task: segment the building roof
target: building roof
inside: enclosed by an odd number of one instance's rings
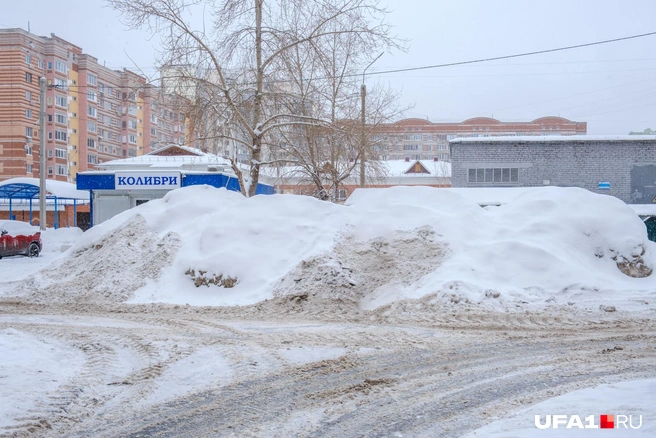
[[[413,160],[409,161],[401,160],[389,160],[387,161],[383,161],[387,169],[388,176],[397,177],[424,177],[428,176],[439,177],[451,177],[451,163],[443,161],[419,160]],[[429,173],[415,173],[409,172],[415,165],[415,163],[420,163]]]
[[[656,137],[652,135],[566,135],[562,136],[554,135],[547,135],[543,136],[509,136],[487,137],[479,137],[457,138],[449,141],[452,143],[489,143],[512,142],[534,142],[538,143],[549,142],[582,142],[586,141],[590,142],[637,141],[656,141]]]
[[[7,198],[22,199],[38,198],[40,186],[40,182],[38,178],[22,177],[24,178],[13,178],[0,182],[0,198],[9,199]],[[75,199],[89,201],[89,194],[87,191],[77,190],[75,184],[66,182],[46,179],[45,184],[47,196],[50,196],[65,199]]]
[[[203,153],[203,155],[184,155],[164,156],[148,154],[141,156],[109,161],[96,166],[102,170],[111,170],[131,168],[141,169],[148,168],[175,168],[193,170],[206,170],[207,166],[220,166],[230,170],[230,165],[229,161],[219,156],[211,154]]]
[[[200,156],[211,155],[206,153],[199,149],[181,145],[173,144],[152,151],[145,155],[168,156],[181,155],[185,155]]]

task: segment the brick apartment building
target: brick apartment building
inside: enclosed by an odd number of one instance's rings
[[[165,145],[185,143],[185,119],[178,101],[173,97],[163,95],[158,88],[148,84],[146,78],[128,70],[112,70],[98,63],[97,58],[83,52],[82,48],[53,35],[48,37],[38,36],[21,29],[0,29],[0,181],[15,177],[39,177],[39,124],[40,96],[39,77],[45,77],[47,81],[46,102],[46,178],[74,182],[77,172],[96,169],[98,164],[115,159],[138,156]]]
[[[381,160],[399,160],[412,161],[419,160],[450,161],[449,150],[449,141],[456,138],[511,136],[580,135],[587,134],[587,122],[575,122],[559,117],[544,117],[528,122],[502,122],[492,118],[479,117],[469,119],[459,123],[434,123],[426,120],[414,118],[404,119],[394,123],[382,125],[378,128],[372,139]]]

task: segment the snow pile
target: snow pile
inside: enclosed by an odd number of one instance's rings
[[[178,237],[173,233],[167,233],[161,238],[148,229],[143,218],[137,215],[129,219],[126,223],[90,245],[82,246],[76,245],[68,251],[66,256],[53,262],[50,266],[23,282],[19,287],[32,291],[30,295],[33,301],[47,303],[78,301],[106,303],[122,302],[131,297],[134,291],[146,284],[146,280],[158,278],[163,268],[170,264],[176,251],[180,244]],[[83,235],[79,240],[85,240]]]
[[[47,228],[41,235],[43,246],[43,252],[54,252],[56,253],[65,251],[69,248],[79,239],[83,232],[80,228],[72,227],[67,228],[61,228],[57,229],[51,228]]]
[[[323,307],[327,301],[348,301],[358,304],[365,310],[373,309],[382,303],[402,297],[404,293],[413,290],[418,280],[435,270],[442,261],[446,251],[446,243],[435,239],[435,233],[431,227],[426,226],[410,231],[396,231],[389,236],[360,241],[351,235],[343,237],[331,252],[302,261],[296,268],[286,275],[277,287],[274,294],[278,297],[283,297],[297,305],[309,300],[316,306]]]
[[[30,278],[30,285],[38,291],[32,297],[41,300],[93,300],[149,302],[201,305],[246,305],[273,298],[296,306],[313,301],[343,301],[367,310],[403,300],[434,296],[436,303],[473,304],[505,310],[519,304],[585,302],[596,296],[611,297],[629,290],[652,298],[656,289],[656,276],[649,275],[654,266],[654,244],[648,241],[645,226],[630,208],[617,199],[574,188],[539,188],[528,190],[504,206],[484,209],[453,191],[422,187],[357,190],[344,207],[306,197],[289,195],[259,196],[247,200],[238,193],[197,185],[173,191],[162,198],[127,211],[84,233],[60,262]]]
[[[355,207],[384,204],[391,215],[403,208],[414,208],[417,215],[425,218],[449,246],[452,255],[437,269],[422,279],[421,285],[404,297],[417,298],[443,290],[454,291],[457,300],[480,302],[495,298],[524,302],[543,302],[555,295],[554,302],[565,303],[563,291],[569,297],[590,294],[601,289],[624,290],[654,290],[655,278],[642,279],[628,277],[619,268],[640,267],[642,273],[648,274],[654,266],[654,244],[648,241],[644,224],[624,203],[614,197],[593,194],[583,189],[549,187],[527,191],[503,206],[486,209],[476,207],[468,212],[458,210],[436,190],[435,196],[425,190],[414,191],[401,188],[376,193],[356,192],[350,204]]]

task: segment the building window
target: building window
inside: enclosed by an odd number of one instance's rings
[[[53,174],[53,167],[49,166],[48,169],[48,174],[51,175]]]
[[[55,70],[62,73],[67,73],[67,65],[64,63],[59,61],[55,61]]]
[[[28,53],[26,53],[25,56],[25,61],[29,66],[31,63],[31,55]]]
[[[346,200],[347,196],[347,193],[345,189],[338,189],[337,194],[337,201],[342,201]]]
[[[65,159],[67,158],[67,154],[66,150],[57,148],[55,150],[55,157],[58,158]]]
[[[67,118],[65,114],[61,113],[56,113],[55,116],[56,122],[60,124],[67,124]]]
[[[55,78],[54,83],[55,81],[55,88],[59,89],[60,90],[66,90],[68,86],[68,84],[67,80],[59,79],[60,78]]]
[[[57,95],[55,97],[55,102],[56,106],[63,107],[65,108],[67,105],[67,100],[65,96]]]
[[[518,183],[518,168],[470,168],[468,171],[468,183],[481,183],[485,184],[500,183]]]
[[[32,146],[28,145],[25,145],[26,156],[27,155],[32,155],[33,151],[32,150]]]
[[[97,125],[95,122],[89,121],[87,123],[87,130],[95,133],[97,130]]]
[[[26,127],[26,135],[28,138],[32,138],[33,134],[33,128],[31,127]]]
[[[87,142],[87,146],[90,148],[94,148],[96,147],[96,143],[94,139],[88,139]]]
[[[44,64],[43,60],[39,59],[38,62],[38,67],[39,69],[43,69],[44,68]]]
[[[136,107],[132,105],[130,105],[128,109],[128,113],[131,115],[136,115]]]
[[[56,171],[57,175],[67,175],[67,167],[63,165],[56,165]]]
[[[97,116],[97,111],[95,107],[88,106],[88,116],[96,118]]]
[[[136,144],[137,142],[137,137],[135,135],[131,134],[128,136],[129,142],[129,143]]]
[[[56,140],[65,141],[67,140],[67,132],[65,131],[56,130],[55,133],[55,138]]]
[[[26,118],[31,119],[33,115],[32,111],[31,109],[27,109],[26,112]]]
[[[87,73],[87,83],[91,85],[97,85],[97,77],[89,73]]]
[[[404,145],[403,148],[403,150],[419,150],[419,145]]]
[[[27,91],[25,92],[26,100],[31,101],[32,101],[32,95],[31,91]]]
[[[97,102],[97,93],[93,91],[88,91],[87,94],[88,100],[93,102]]]
[[[31,164],[27,164],[26,167],[26,172],[28,173],[32,173],[33,171],[33,165]]]
[[[53,66],[53,64],[50,60],[49,62],[48,60],[47,65],[48,70],[52,70]]]
[[[25,81],[29,83],[33,82],[32,81],[32,74],[28,72],[26,72],[25,75]]]
[[[133,129],[137,129],[137,122],[134,120],[130,120],[129,123],[130,128]]]
[[[87,162],[90,164],[96,164],[97,162],[97,156],[92,154],[89,154],[87,157]]]

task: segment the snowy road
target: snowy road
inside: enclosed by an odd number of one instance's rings
[[[541,314],[493,314],[466,312],[444,316],[438,325],[420,320],[386,323],[336,315],[276,315],[275,307],[213,308],[120,305],[112,309],[82,308],[60,309],[0,301],[0,333],[20,341],[26,358],[46,348],[51,354],[36,361],[22,360],[13,370],[10,363],[0,365],[0,396],[19,398],[26,412],[0,424],[0,434],[12,436],[157,436],[314,437],[387,436],[419,437],[424,436],[458,437],[521,408],[576,389],[627,380],[656,377],[655,320],[618,314],[574,322],[567,315]],[[22,388],[17,395],[11,379],[41,375],[45,372],[56,375],[58,382]],[[18,348],[16,342],[1,344],[5,348]]]

